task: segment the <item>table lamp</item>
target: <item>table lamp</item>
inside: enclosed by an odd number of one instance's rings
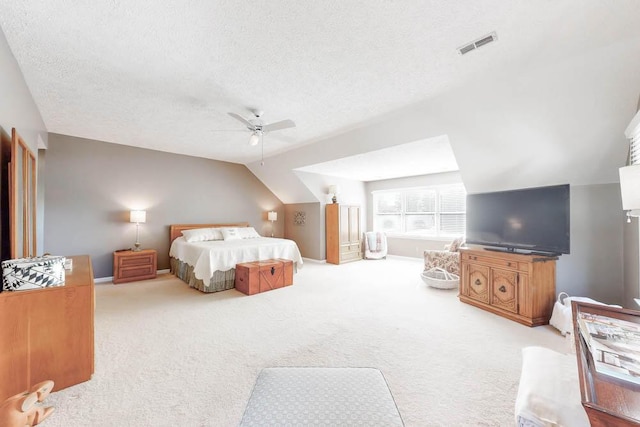
[[[132,251],[141,251],[140,245],[139,238],[139,223],[146,223],[146,211],[138,210],[131,210],[130,213],[130,222],[136,223],[136,238],[135,247]]]
[[[269,211],[271,212],[268,212],[268,220],[272,222],[272,228],[271,237],[274,237],[274,232],[273,234],[274,228],[274,222],[277,221],[277,212],[273,211]]]

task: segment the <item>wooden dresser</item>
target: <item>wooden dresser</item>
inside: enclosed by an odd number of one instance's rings
[[[362,260],[362,250],[360,214],[360,207],[355,205],[342,205],[335,203],[326,205],[325,219],[326,229],[326,259],[327,263],[339,264],[347,262]]]
[[[144,249],[146,250],[134,251],[129,250],[123,251],[117,251],[113,253],[113,283],[116,284],[133,281],[155,278],[157,273],[157,251],[152,249]]]
[[[548,324],[552,312],[555,296],[556,257],[552,257],[490,251],[482,249],[469,249],[461,248],[461,271],[459,300],[473,305],[528,326]]]
[[[72,256],[73,270],[65,270],[65,285],[35,290],[4,292],[0,293],[0,402],[11,396],[27,389],[33,384],[46,380],[53,380],[55,391],[89,380],[94,372],[94,282],[90,256]]]

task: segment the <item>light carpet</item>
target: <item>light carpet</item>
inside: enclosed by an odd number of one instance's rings
[[[96,371],[91,381],[51,394],[46,401],[57,408],[44,426],[238,426],[258,375],[264,367],[308,366],[325,367],[373,367],[382,371],[406,426],[513,426],[515,401],[521,365],[521,348],[535,344],[562,352],[569,350],[565,339],[550,326],[529,328],[458,301],[456,292],[429,288],[421,281],[422,260],[389,256],[386,260],[356,262],[342,265],[306,262],[296,275],[292,286],[248,297],[234,290],[211,294],[200,293],[168,274],[152,280],[118,285],[96,284],[95,342],[96,350]]]

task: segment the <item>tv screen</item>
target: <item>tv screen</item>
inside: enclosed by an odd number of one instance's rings
[[[467,195],[466,242],[508,250],[527,253],[532,252],[566,254],[570,253],[570,185],[551,186],[498,192],[471,194]]]

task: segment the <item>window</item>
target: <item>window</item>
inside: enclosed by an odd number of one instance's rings
[[[465,231],[466,209],[466,192],[462,184],[395,190],[377,191],[373,193],[374,219],[374,231],[383,231],[389,234],[400,234],[408,236],[427,237],[447,237],[463,235]]]

